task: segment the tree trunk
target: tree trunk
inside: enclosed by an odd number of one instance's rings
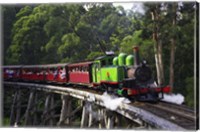
[[[171,92],[173,92],[174,86],[174,69],[175,55],[175,41],[176,40],[172,39],[171,46],[170,61],[170,82],[169,83],[171,88]]]
[[[171,88],[171,92],[173,92],[174,86],[174,70],[175,56],[175,51],[176,43],[175,34],[173,31],[173,36],[171,40],[171,44],[170,55],[170,79],[169,83]],[[177,5],[175,2],[173,5],[173,15],[172,22],[172,26],[175,30],[176,24],[176,11]]]
[[[159,16],[155,8],[151,13],[152,19],[154,22],[153,36],[153,40],[155,41],[154,47],[155,57],[156,66],[157,74],[157,79],[158,85],[162,85],[164,82],[164,71],[163,67],[162,54],[162,43],[160,39],[159,41],[159,27],[157,22],[155,22],[159,20]]]
[[[158,47],[158,59],[159,63],[160,75],[160,81],[159,85],[163,85],[165,80],[164,77],[164,70],[163,65],[162,52],[163,51],[162,48],[162,42],[160,39]]]

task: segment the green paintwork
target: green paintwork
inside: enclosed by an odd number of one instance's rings
[[[114,59],[113,60],[114,56],[103,56],[105,57],[100,57],[95,60],[92,66],[92,78],[94,83],[101,83],[101,81],[112,82],[118,82],[116,83],[122,82],[125,77],[125,75],[124,66],[117,66],[117,61],[118,57],[114,57],[116,58]],[[122,53],[121,56],[123,60],[123,65],[125,65],[125,60],[126,54]],[[114,61],[115,59],[115,63]]]
[[[105,67],[101,68],[101,81],[114,82],[121,82],[124,78],[124,68],[120,66],[113,66],[111,67]]]
[[[122,96],[123,94],[123,90],[119,89],[117,90],[117,94]]]
[[[94,83],[100,83],[101,79],[101,68],[103,67],[107,67],[112,65],[113,56],[105,56],[98,58],[95,60],[93,65],[92,66],[92,78]]]
[[[132,55],[128,55],[126,58],[126,65],[129,66],[134,65],[134,56]]]
[[[94,83],[100,83],[101,76],[100,67],[100,60],[96,60],[92,66],[92,78]]]
[[[118,62],[119,66],[124,66],[125,64],[125,59],[127,55],[128,54],[122,53],[120,53],[118,57]]]
[[[113,61],[113,65],[117,66],[118,64],[118,57],[114,57]]]
[[[127,90],[122,89],[118,89],[117,92],[117,94],[123,96],[127,96]]]

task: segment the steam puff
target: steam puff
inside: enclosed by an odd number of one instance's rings
[[[106,108],[107,108],[113,111],[114,109],[115,111],[118,107],[119,106],[124,103],[129,103],[131,102],[127,99],[123,97],[119,97],[108,95],[107,92],[104,92],[103,96],[102,94],[102,100]]]
[[[178,93],[179,94],[164,94],[164,98],[161,100],[168,102],[179,104],[182,104],[184,101],[184,96]]]

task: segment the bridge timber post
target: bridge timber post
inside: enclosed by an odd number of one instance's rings
[[[31,90],[30,93],[27,107],[25,115],[25,125],[28,126],[32,124],[31,121],[31,112],[33,109],[32,110],[34,102],[35,91],[33,90]]]
[[[106,129],[107,127],[107,129],[111,129],[114,128],[114,122],[115,114],[112,114],[111,111],[107,111],[107,115],[106,113],[107,117],[106,115],[107,119]]]
[[[17,125],[19,122],[20,114],[20,110],[21,100],[20,99],[21,95],[21,91],[17,89],[15,92],[11,108],[10,120],[10,124],[12,127],[15,123]]]
[[[87,126],[88,125],[89,111],[87,110],[88,104],[84,101],[82,101],[82,105],[83,109],[82,107],[82,113],[81,124],[81,128],[83,128]]]
[[[61,110],[59,122],[57,124],[58,126],[69,125],[70,123],[70,116],[69,118],[71,111],[72,107],[71,109],[71,100],[69,95],[61,95],[62,105],[62,109]]]
[[[34,113],[33,120],[33,125],[35,126],[39,124],[38,121],[38,117],[37,113],[38,109],[37,102],[38,104],[38,92],[36,92],[35,95],[34,101],[34,105],[35,107],[33,109]]]
[[[17,90],[18,94],[17,95],[17,105],[16,118],[15,126],[21,125],[18,123],[20,123],[21,111],[21,93],[22,95],[21,90]]]
[[[110,129],[117,128],[117,125],[120,125],[120,116],[115,112],[108,110],[105,108],[98,106],[97,106],[90,102],[84,101],[83,104],[82,116],[81,121],[81,128],[93,127],[101,129],[103,128]]]

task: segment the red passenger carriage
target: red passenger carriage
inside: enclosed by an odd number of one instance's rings
[[[69,64],[68,66],[69,82],[72,83],[86,84],[90,84],[92,81],[92,64],[94,63],[90,62],[85,62],[81,63]]]
[[[50,82],[65,83],[69,82],[68,81],[68,76],[67,72],[68,74],[67,69],[67,64],[54,64],[52,65],[48,65],[44,66],[45,70],[45,74],[46,78],[45,76],[45,81]]]
[[[5,80],[19,80],[21,77],[21,67],[23,66],[16,66],[12,65],[14,66],[3,66],[3,69],[4,75],[3,75]]]
[[[44,69],[42,65],[30,65],[28,66],[23,66],[22,69],[22,74],[21,76],[22,80],[27,81],[44,81],[45,78]]]

